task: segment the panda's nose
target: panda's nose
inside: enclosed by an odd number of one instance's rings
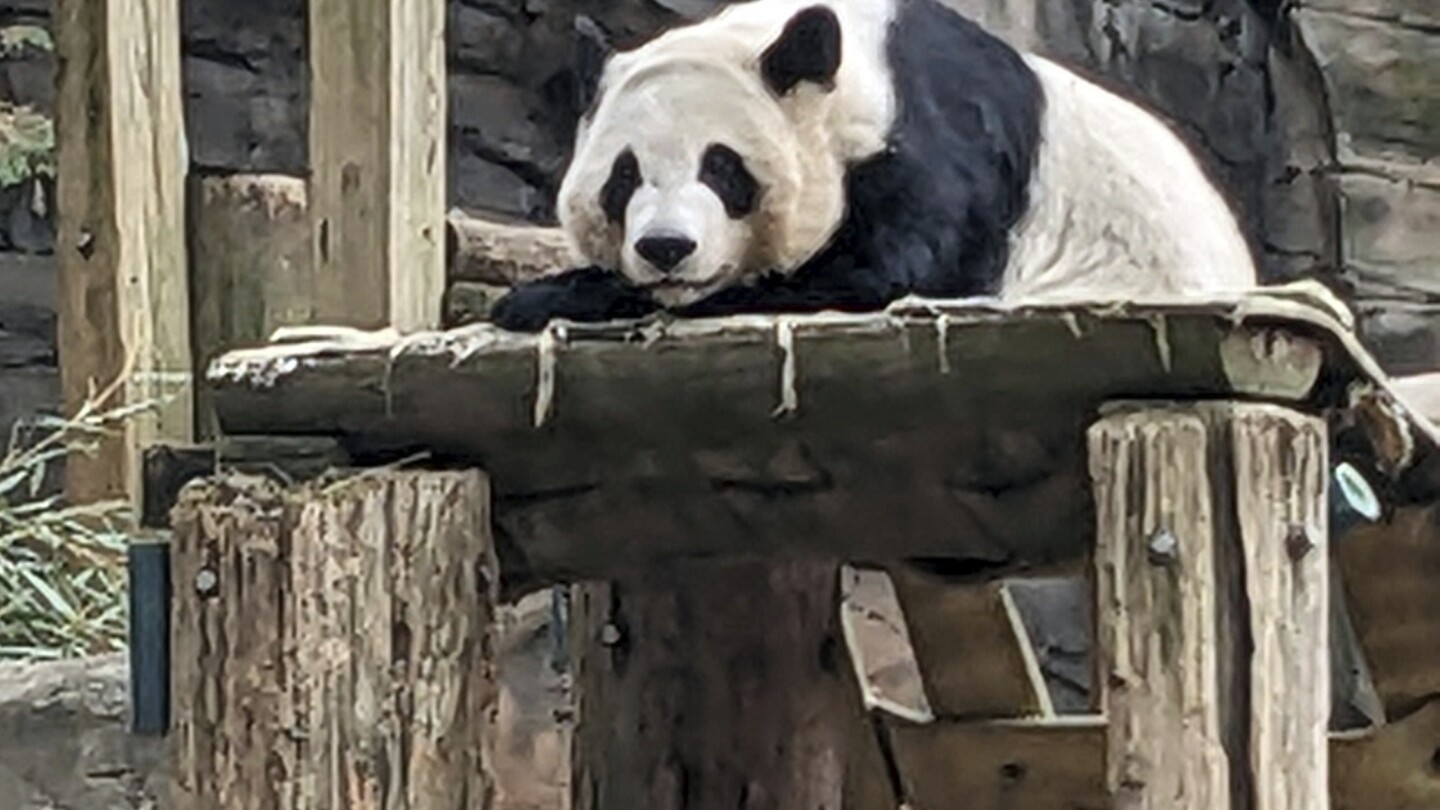
[[[697,246],[696,242],[684,236],[671,234],[645,236],[636,242],[635,249],[638,254],[662,273],[670,273],[683,260],[694,252]]]

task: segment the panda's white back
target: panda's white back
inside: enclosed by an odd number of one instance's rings
[[[1169,298],[1186,295],[1243,290],[1257,284],[1252,255],[1230,209],[1189,150],[1167,126],[1152,114],[1043,57],[1027,56],[1045,91],[1047,109],[1042,121],[1042,139],[1029,191],[1030,209],[1013,230],[1011,254],[1001,291],[1004,298],[1044,299]]]

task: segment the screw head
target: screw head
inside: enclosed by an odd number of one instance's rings
[[[612,623],[608,623],[603,626],[600,636],[601,643],[606,646],[613,646],[619,643],[621,639],[621,633],[618,627]]]
[[[218,574],[213,570],[207,567],[202,569],[196,574],[194,586],[197,594],[203,598],[209,598],[215,596],[218,592]]]
[[[1170,566],[1177,561],[1179,554],[1178,539],[1169,529],[1159,529],[1150,536],[1147,544],[1148,556],[1152,565]]]
[[[1298,562],[1306,557],[1316,546],[1309,533],[1304,527],[1296,526],[1291,528],[1285,542],[1287,552],[1292,561]]]

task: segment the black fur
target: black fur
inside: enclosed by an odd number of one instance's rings
[[[1007,259],[1008,232],[1028,207],[1027,190],[1040,140],[1043,94],[1037,78],[1015,51],[970,21],[931,0],[900,0],[887,48],[899,99],[898,117],[886,152],[852,168],[847,180],[847,216],[831,244],[814,259],[790,275],[772,274],[755,283],[723,290],[675,313],[684,316],[709,316],[746,312],[861,311],[877,309],[909,293],[940,298],[996,294]],[[541,289],[519,288],[497,304],[492,320],[506,329],[539,328],[549,317],[532,306],[551,306],[549,316],[572,318],[581,311],[598,319],[628,317],[592,301],[585,305],[565,300],[566,276],[534,283]],[[635,301],[614,294],[619,309],[635,311]],[[573,287],[573,294],[584,294],[589,287]]]
[[[702,158],[698,179],[712,190],[720,200],[730,218],[739,220],[753,212],[762,192],[758,183],[746,167],[743,157],[729,147],[722,144],[712,144],[707,149]]]
[[[840,24],[833,10],[821,4],[798,12],[788,23],[777,40],[766,49],[760,60],[761,74],[770,90],[777,95],[783,96],[800,83],[808,82],[830,87],[842,59]]]

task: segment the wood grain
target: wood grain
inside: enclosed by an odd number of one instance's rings
[[[856,779],[885,779],[876,762],[839,621],[836,562],[780,559],[680,565],[654,575],[576,587],[572,631],[577,712],[573,785],[575,810],[764,808],[784,810],[870,806],[876,793]]]
[[[1291,810],[1328,807],[1326,729],[1330,709],[1325,500],[1329,433],[1321,420],[1279,406],[1241,403],[1134,404],[1113,407],[1089,432],[1097,514],[1096,589],[1101,702],[1110,724],[1107,783],[1116,795],[1116,808],[1246,808]]]
[[[316,316],[321,322],[375,328],[391,325],[402,331],[439,326],[445,278],[446,106],[444,0],[316,0],[309,4],[310,67],[311,71],[309,142],[311,169],[309,188],[316,283]]]
[[[494,701],[493,612],[498,571],[488,533],[487,485],[478,472],[373,471],[357,477],[284,490],[264,479],[233,475],[189,485],[174,512],[176,594],[173,669],[175,807],[187,810],[364,810],[466,810],[489,807],[492,780],[482,761],[487,715]]]
[[[188,442],[194,429],[185,225],[185,175],[188,165],[182,115],[179,3],[174,0],[64,0],[56,5],[58,209],[56,247],[60,269],[58,335],[63,395],[67,413],[75,413],[94,391],[121,380],[119,395],[108,406],[147,404],[151,409],[127,421],[118,435],[103,442],[95,456],[76,455],[67,462],[67,492],[76,502],[129,496],[138,505],[143,447],[157,440]]]

